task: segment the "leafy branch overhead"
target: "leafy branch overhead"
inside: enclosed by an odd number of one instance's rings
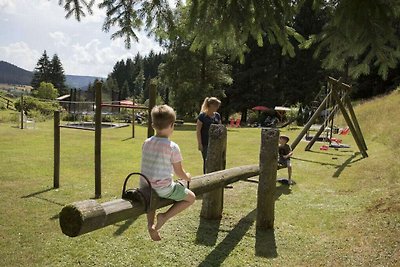
[[[101,0],[98,8],[106,10],[106,16],[103,26],[104,32],[109,32],[112,27],[116,27],[116,31],[112,33],[111,38],[124,38],[126,47],[130,49],[132,42],[138,42],[137,31],[144,29],[155,35],[158,40],[164,38],[157,33],[173,30],[174,26],[174,15],[173,8],[188,7],[190,20],[187,26],[192,37],[191,50],[198,50],[205,49],[209,55],[216,46],[225,48],[231,55],[239,58],[243,61],[245,53],[249,51],[248,42],[250,38],[256,40],[259,46],[263,46],[266,39],[270,44],[278,44],[282,49],[281,54],[293,57],[295,53],[295,45],[305,49],[317,44],[316,56],[326,55],[323,61],[325,69],[341,69],[348,68],[350,74],[354,77],[369,73],[371,66],[376,66],[380,75],[385,79],[390,68],[395,68],[400,60],[400,32],[399,28],[400,20],[400,1],[378,0],[313,0],[313,6],[315,10],[330,10],[330,18],[322,31],[304,37],[293,29],[293,19],[307,0],[233,0],[187,0],[184,5],[180,0],[176,2],[176,7],[171,7],[167,0],[146,1],[142,0]],[[94,0],[60,0],[59,4],[64,6],[67,18],[74,14],[77,20],[93,12]]]

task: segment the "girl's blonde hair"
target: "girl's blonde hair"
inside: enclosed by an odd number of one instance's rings
[[[201,107],[201,112],[205,112],[206,113],[211,105],[215,105],[219,107],[221,103],[221,102],[218,98],[214,97],[206,97],[203,102],[202,106]]]

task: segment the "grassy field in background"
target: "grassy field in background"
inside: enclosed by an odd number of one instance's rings
[[[290,187],[277,184],[275,230],[266,232],[258,232],[255,228],[257,183],[243,181],[234,184],[232,189],[225,189],[225,197],[223,218],[219,221],[206,221],[199,218],[201,198],[189,209],[167,223],[161,231],[164,240],[157,243],[150,240],[147,234],[145,216],[128,220],[76,238],[70,238],[62,234],[58,222],[58,214],[65,204],[94,197],[94,132],[61,129],[61,154],[60,189],[52,189],[53,161],[53,141],[52,122],[36,123],[36,129],[19,130],[16,123],[0,123],[0,266],[238,266],[396,266],[400,257],[400,193],[398,156],[400,151],[400,115],[396,111],[400,103],[400,92],[396,91],[390,95],[356,106],[356,112],[365,135],[368,148],[369,157],[364,159],[359,154],[351,135],[345,136],[343,142],[351,145],[350,149],[319,151],[320,143],[316,143],[311,152],[304,152],[305,142],[301,142],[294,152],[293,171],[297,185]],[[139,170],[141,145],[146,136],[146,128],[137,126],[135,139],[130,139],[131,129],[127,128],[103,130],[102,169],[102,203],[120,197],[123,181],[128,173]],[[258,163],[261,129],[255,128],[228,129],[227,168],[242,165]],[[185,169],[195,175],[201,174],[202,166],[201,156],[197,149],[194,126],[185,124],[174,132],[172,139],[178,143],[183,155]],[[281,130],[293,139],[301,129]],[[287,169],[278,171],[278,177],[286,177]]]

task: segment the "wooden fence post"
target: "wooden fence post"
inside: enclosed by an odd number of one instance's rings
[[[95,99],[96,103],[95,118],[95,198],[101,198],[101,148],[102,120],[102,106],[101,108],[102,100],[102,83],[98,81],[95,85]]]
[[[148,138],[154,135],[154,130],[152,127],[151,111],[154,106],[155,106],[156,102],[156,86],[154,82],[152,81],[150,82],[149,91],[149,100],[148,119],[148,132],[147,136]]]
[[[60,111],[56,110],[58,111],[54,111],[54,164],[53,183],[53,187],[55,188],[59,188],[60,165],[60,115]]]
[[[261,133],[261,142],[259,163],[260,167],[260,171],[257,195],[257,212],[256,227],[262,230],[274,228],[274,215],[275,203],[276,181],[277,172],[278,152],[279,130],[275,129],[263,129]]]
[[[226,165],[226,156],[227,134],[227,130],[225,126],[221,124],[211,124],[209,131],[209,141],[207,153],[206,168],[206,173],[209,173],[225,169]],[[222,217],[223,205],[224,187],[221,187],[203,195],[202,206],[201,212],[200,216],[206,219],[219,219]]]
[[[24,129],[24,98],[23,94],[21,94],[20,101],[20,109],[21,107],[20,116],[21,121],[20,126],[21,129]]]

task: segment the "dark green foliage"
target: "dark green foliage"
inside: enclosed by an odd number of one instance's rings
[[[323,66],[329,69],[344,70],[348,68],[350,76],[356,78],[361,75],[370,73],[372,65],[376,67],[379,75],[386,79],[389,69],[395,69],[400,59],[400,42],[396,30],[398,31],[400,14],[400,2],[396,0],[313,0],[313,6],[314,10],[329,10],[331,15],[322,31],[305,36],[308,40],[304,40],[303,36],[293,26],[293,19],[307,0],[296,0],[292,1],[278,0],[218,0],[187,0],[185,4],[189,12],[187,27],[187,32],[191,34],[190,49],[201,51],[206,48],[207,54],[212,54],[216,44],[243,62],[245,54],[249,49],[248,42],[252,37],[260,47],[266,44],[278,45],[281,55],[295,56],[297,43],[301,43],[302,47],[309,48],[314,44],[319,45],[315,55],[324,55]],[[106,17],[103,27],[104,31],[109,31],[113,25],[118,29],[111,38],[124,37],[126,46],[130,47],[132,41],[137,41],[136,32],[144,27],[151,33],[155,33],[157,38],[160,42],[169,43],[173,32],[180,26],[174,23],[175,15],[169,6],[167,0],[150,1],[118,0],[103,0],[98,7],[106,9]],[[84,8],[89,14],[94,1],[77,0],[60,0],[60,5],[64,5],[69,17],[73,12],[78,20],[86,14]],[[178,0],[178,7],[184,5]]]
[[[31,112],[36,111],[40,112],[43,115],[47,117],[51,117],[52,116],[54,111],[59,109],[59,104],[55,102],[45,102],[41,101],[36,98],[28,96],[25,96],[24,99],[23,106],[23,110],[29,115]],[[15,107],[19,112],[21,109],[21,102],[19,98],[15,103]]]
[[[81,19],[81,17],[85,17],[86,16],[86,12],[89,14],[93,14],[92,8],[94,4],[95,0],[89,0],[91,1],[83,0],[59,0],[59,5],[63,5],[65,10],[67,13],[65,17],[68,18],[72,16],[73,15],[75,15],[75,17],[79,22]],[[85,7],[86,11],[85,13],[84,9]]]
[[[67,89],[65,83],[65,76],[63,67],[61,62],[57,54],[54,54],[52,59],[50,63],[50,82],[55,86],[53,87],[57,88],[60,95],[63,95],[67,93]]]
[[[41,82],[50,82],[50,74],[51,68],[49,58],[47,55],[47,53],[45,49],[42,55],[42,56],[38,61],[36,66],[33,72],[33,76],[31,84],[34,88],[38,88]]]
[[[386,79],[388,74],[388,70],[396,67],[400,59],[400,42],[398,33],[400,14],[400,1],[374,0],[340,0],[334,8],[332,17],[324,28],[321,34],[312,36],[310,40],[313,40],[319,44],[317,54],[322,50],[328,51],[327,57],[323,61],[325,68],[344,70],[348,66],[349,73],[352,77],[357,78],[362,74],[369,74],[371,70],[371,65],[377,67],[378,74]]]
[[[45,49],[42,56],[38,61],[36,66],[33,72],[33,76],[31,84],[35,90],[39,88],[41,82],[52,83],[58,91],[59,94],[63,94],[67,93],[67,88],[65,84],[65,77],[63,68],[60,59],[55,53],[50,61]]]

